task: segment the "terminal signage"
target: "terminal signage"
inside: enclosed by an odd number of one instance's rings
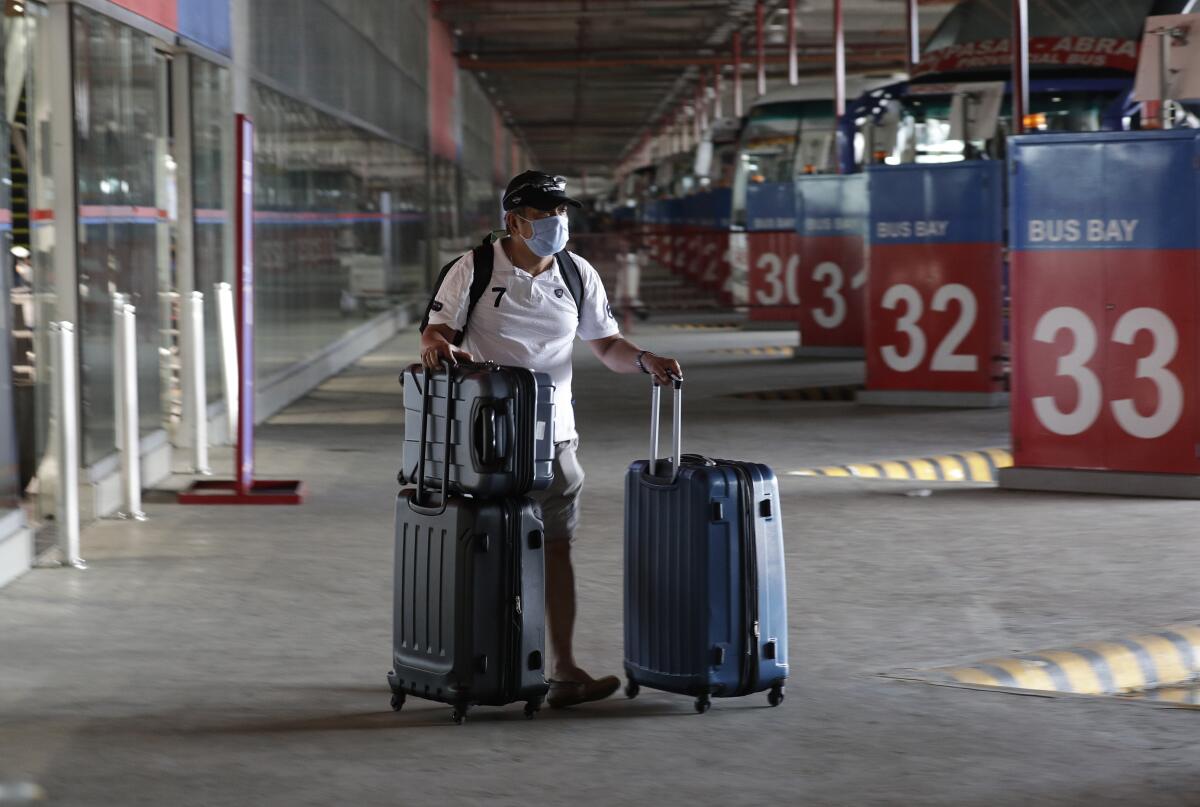
[[[750,304],[749,319],[798,321],[800,314],[797,284],[799,276],[800,241],[796,232],[795,191],[792,183],[752,183],[746,189],[746,221],[747,275]]]
[[[1013,421],[1014,457],[1017,466],[1161,473],[1200,473],[1199,332],[1196,313],[1200,308],[1197,158],[1200,153],[1196,130],[1177,131],[1022,137],[1014,139],[1010,156],[1014,353]]]
[[[1003,164],[992,160],[948,164],[885,166],[869,169],[870,245],[866,341],[867,363],[867,389],[957,393],[989,393],[1001,391],[1003,242]]]
[[[798,251],[794,259],[794,269],[789,267],[784,282],[774,284],[768,292],[796,305],[801,347],[862,347],[864,334],[864,311],[867,276],[865,241],[867,226],[867,187],[865,174],[849,175],[821,175],[800,177],[795,180],[795,216]]]

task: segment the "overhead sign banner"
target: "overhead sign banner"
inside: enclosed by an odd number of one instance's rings
[[[1032,37],[1029,42],[1029,62],[1031,67],[1108,68],[1134,73],[1138,65],[1139,44],[1137,40],[1111,37],[1067,36]],[[949,46],[926,53],[913,71],[913,77],[939,73],[974,71],[1010,67],[1012,63],[1011,41],[1007,38],[997,38]]]

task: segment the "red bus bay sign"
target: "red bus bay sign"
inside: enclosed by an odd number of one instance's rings
[[[1131,72],[1136,72],[1140,44],[1137,40],[1109,37],[1065,36],[1059,37],[1031,37],[1029,48],[1031,66],[1109,68]],[[1012,64],[1011,42],[1007,37],[953,45],[926,53],[913,72],[913,76],[1008,67]]]

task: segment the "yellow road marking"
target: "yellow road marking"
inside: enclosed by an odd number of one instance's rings
[[[963,667],[947,670],[944,672],[958,682],[965,684],[976,684],[988,686],[1002,686],[1001,682],[985,671],[974,667]]]
[[[962,456],[965,459],[972,479],[977,481],[990,480],[992,477],[992,471],[982,452],[976,451],[964,452]]]
[[[1154,660],[1159,683],[1173,683],[1188,679],[1196,672],[1188,668],[1174,643],[1158,635],[1147,634],[1132,637],[1134,641],[1144,647]]]
[[[1053,679],[1046,669],[1044,665],[1030,660],[1013,658],[990,659],[987,663],[1004,670],[1010,674],[1020,687],[1037,691],[1052,691],[1056,689]]]
[[[1200,624],[1171,625],[1159,631],[1115,639],[1090,641],[1067,648],[1052,648],[1005,657],[989,658],[972,664],[938,668],[902,676],[937,683],[953,682],[966,685],[996,686],[1021,690],[1088,695],[1130,695],[1200,706],[1200,683],[1196,683],[1200,670]]]
[[[941,456],[932,459],[941,470],[943,478],[947,481],[966,481],[966,477],[962,465],[955,457]]]
[[[1112,675],[1114,688],[1119,691],[1127,691],[1144,688],[1149,684],[1136,654],[1127,647],[1109,642],[1098,641],[1086,643],[1080,646],[1094,651],[1103,657],[1107,662]]]
[[[1047,650],[1036,654],[1056,663],[1063,671],[1070,687],[1069,691],[1081,694],[1102,694],[1107,691],[1089,660],[1074,652],[1065,650]]]
[[[910,460],[909,463],[913,468],[916,479],[922,481],[938,481],[938,476],[934,464],[930,460],[919,459],[915,460]]]
[[[1012,463],[1011,455],[1006,449],[984,449],[951,454],[901,460],[887,460],[870,463],[860,463],[816,469],[802,469],[788,472],[788,475],[809,477],[822,476],[849,477],[903,481],[929,481],[995,483],[994,468],[1010,467]],[[840,473],[831,473],[838,468]]]

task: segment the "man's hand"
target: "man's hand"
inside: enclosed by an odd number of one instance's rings
[[[452,366],[456,366],[459,360],[466,361],[474,361],[471,353],[455,346],[448,342],[442,341],[427,347],[423,350],[421,356],[423,364],[430,369],[437,369],[444,361],[448,361]]]
[[[661,357],[648,352],[642,358],[642,364],[645,368],[654,378],[657,384],[666,386],[671,384],[673,379],[683,380],[683,372],[679,363],[674,358]]]

